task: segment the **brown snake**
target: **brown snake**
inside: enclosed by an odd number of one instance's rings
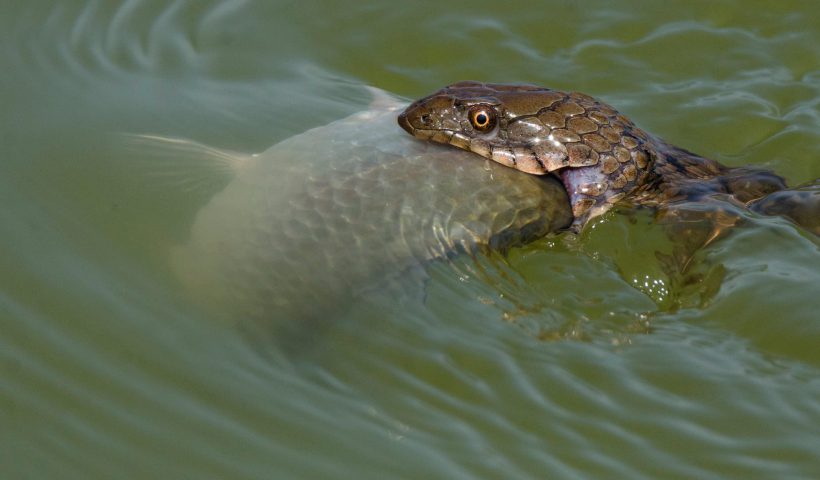
[[[524,172],[539,175],[554,173],[561,179],[567,191],[575,218],[573,226],[578,230],[592,217],[602,214],[617,202],[622,200],[659,207],[679,201],[696,201],[708,196],[725,194],[735,202],[747,205],[771,193],[787,189],[784,180],[773,172],[753,167],[731,168],[671,145],[639,128],[630,120],[605,103],[581,93],[563,92],[537,86],[493,84],[468,81],[453,84],[411,104],[397,119],[401,127],[418,138],[455,146]],[[803,215],[808,215],[811,231],[820,206],[820,189],[816,180],[803,197],[795,197]]]

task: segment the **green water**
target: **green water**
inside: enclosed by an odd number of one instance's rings
[[[576,238],[564,233],[509,252],[430,264],[422,297],[398,302],[388,292],[372,291],[284,353],[276,340],[244,335],[233,326],[218,322],[181,294],[168,260],[170,250],[185,242],[197,212],[209,199],[198,191],[172,190],[122,166],[119,133],[155,133],[245,152],[258,152],[283,139],[364,108],[369,100],[361,86],[372,85],[412,98],[461,79],[534,83],[593,94],[616,106],[642,127],[681,146],[732,165],[755,164],[775,169],[794,185],[820,176],[820,8],[813,2],[475,2],[459,5],[433,2],[132,1],[7,1],[0,5],[0,465],[1,478],[820,478],[820,254],[817,240],[783,219],[747,217],[745,226],[698,255],[685,274],[668,274],[660,259],[675,247],[645,211],[608,214]]]

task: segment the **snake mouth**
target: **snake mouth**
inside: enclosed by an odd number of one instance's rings
[[[398,123],[404,130],[417,139],[422,140],[429,140],[437,144],[444,146],[448,144],[452,144],[451,140],[455,132],[449,130],[416,128],[404,115],[400,115],[398,118]],[[468,149],[457,145],[456,146],[463,149]]]
[[[398,117],[398,124],[406,131],[411,134],[415,136],[416,129],[412,126],[409,120],[405,111],[401,113]]]
[[[569,195],[574,192],[575,186],[572,180],[568,174],[570,169],[568,168],[563,168],[549,173],[560,181],[567,193]]]

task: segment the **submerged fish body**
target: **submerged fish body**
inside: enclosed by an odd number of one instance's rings
[[[181,282],[204,304],[240,321],[244,318],[286,320],[322,317],[354,300],[360,292],[373,288],[439,258],[483,248],[504,248],[532,240],[569,225],[572,218],[565,192],[557,180],[526,175],[494,164],[477,162],[473,155],[415,141],[396,127],[395,117],[402,104],[392,102],[296,135],[257,155],[250,156],[226,188],[214,196],[197,215],[187,244],[174,251],[173,262]]]

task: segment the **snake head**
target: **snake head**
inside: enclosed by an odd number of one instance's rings
[[[630,121],[608,105],[584,94],[563,92],[531,85],[490,84],[468,81],[450,85],[409,105],[398,117],[398,124],[416,138],[454,146],[526,173],[540,175],[553,173],[559,176],[567,190],[576,220],[576,226],[605,211],[616,201],[647,183],[655,156],[651,139]]]
[[[524,121],[523,113],[535,113],[550,99],[560,98],[550,90],[528,85],[507,86],[503,85],[487,85],[476,82],[458,82],[412,104],[398,117],[399,124],[408,132],[418,138],[451,145],[474,152],[484,157],[528,173],[543,174],[560,167],[559,163],[567,157],[567,151],[557,142],[551,142],[547,139],[549,132],[536,122]],[[533,146],[540,155],[533,155]]]

